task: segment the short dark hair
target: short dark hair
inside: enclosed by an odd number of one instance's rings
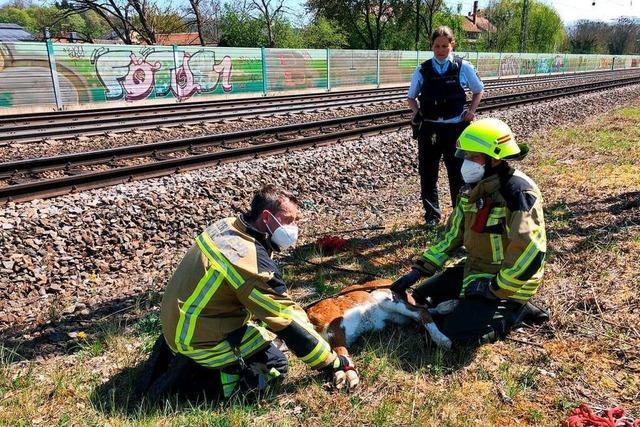
[[[257,220],[260,215],[265,209],[271,211],[274,215],[281,210],[284,201],[289,200],[297,206],[299,206],[299,201],[293,194],[272,184],[267,184],[255,192],[251,204],[250,210],[244,214],[244,217],[247,222],[253,222]]]
[[[450,27],[446,26],[440,26],[432,33],[431,38],[431,43],[433,44],[437,38],[443,36],[447,37],[450,43],[454,42],[455,40],[453,31]]]

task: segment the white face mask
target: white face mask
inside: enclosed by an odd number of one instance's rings
[[[481,165],[473,161],[466,159],[465,158],[461,170],[462,176],[465,183],[474,183],[478,182],[483,178],[485,171],[484,165]]]
[[[275,216],[269,212],[269,213],[278,224],[278,226],[274,231],[269,230],[271,233],[271,241],[281,250],[285,250],[295,245],[298,238],[298,226],[293,224],[287,224],[285,225],[281,224]]]

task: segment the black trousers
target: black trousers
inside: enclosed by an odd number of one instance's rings
[[[463,160],[455,157],[456,141],[464,129],[468,126],[469,122],[464,122],[449,124],[440,124],[432,122],[423,122],[419,132],[418,143],[418,161],[421,189],[421,197],[425,211],[425,220],[439,220],[441,216],[438,197],[437,183],[438,179],[440,159],[443,157],[448,177],[452,203],[454,206],[457,195],[463,184],[461,169]]]
[[[239,376],[238,381],[240,386],[246,389],[262,389],[277,379],[282,381],[288,372],[288,360],[285,354],[271,341],[268,346],[252,355],[244,361],[244,366],[236,364],[223,368],[222,372],[236,376]],[[221,384],[222,388],[225,385]]]
[[[417,303],[428,303],[434,307],[441,302],[454,299],[459,299],[459,304],[451,313],[438,317],[434,317],[434,321],[442,333],[449,337],[454,344],[476,344],[494,341],[505,336],[513,326],[521,320],[524,306],[516,302],[505,300],[492,300],[484,298],[459,298],[462,287],[464,268],[462,262],[461,264],[448,268],[428,279],[414,290],[413,295]]]
[[[176,393],[188,399],[197,399],[202,397],[213,398],[227,397],[238,387],[244,390],[262,389],[278,380],[282,380],[288,372],[288,360],[284,353],[275,346],[273,342],[243,361],[242,366],[238,363],[226,367],[221,370],[206,368],[188,357],[181,354],[174,355],[166,344],[164,337],[160,335],[155,344],[149,359],[143,367],[134,392],[136,399],[146,395],[150,402],[157,402],[171,394]],[[227,378],[226,391],[223,377]]]

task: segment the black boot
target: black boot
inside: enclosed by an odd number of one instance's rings
[[[142,398],[147,392],[152,385],[161,375],[165,373],[173,358],[173,354],[167,345],[163,335],[161,334],[157,339],[151,351],[151,353],[148,359],[141,368],[142,372],[138,379],[133,394],[134,392],[133,398],[136,400]]]

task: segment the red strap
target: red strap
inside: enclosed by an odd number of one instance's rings
[[[346,366],[341,369],[345,372],[350,371],[356,371],[357,374],[357,370],[354,366],[348,365]]]
[[[491,208],[493,204],[493,201],[491,197],[486,197],[482,199],[484,203],[482,207],[478,211],[474,222],[471,228],[474,232],[479,233],[483,233],[488,220],[489,215]]]
[[[624,409],[617,407],[606,410],[606,417],[595,414],[589,406],[583,403],[578,408],[574,409],[569,417],[564,421],[563,426],[566,427],[633,427],[640,426],[640,420],[634,421],[628,418],[624,417]]]

